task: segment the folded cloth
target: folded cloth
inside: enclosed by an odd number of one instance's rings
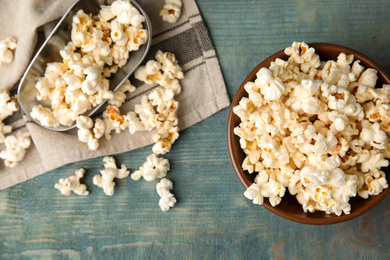
[[[153,59],[157,50],[174,53],[182,67],[185,77],[181,80],[182,92],[176,98],[180,104],[178,113],[179,127],[182,130],[201,121],[229,105],[230,103],[214,47],[195,1],[191,0],[183,0],[182,15],[174,25],[163,21],[159,14],[164,4],[164,0],[144,0],[140,3],[152,21],[153,31],[152,47],[144,63],[148,60]],[[113,137],[109,142],[103,138],[99,140],[99,148],[95,151],[88,150],[87,145],[78,141],[76,129],[66,132],[56,132],[44,129],[27,119],[22,113],[18,112],[4,122],[13,126],[14,132],[24,128],[30,132],[33,143],[27,151],[25,159],[13,168],[8,168],[1,162],[0,167],[0,190],[10,187],[69,163],[109,154],[121,153],[151,144],[153,132],[139,132],[131,136],[128,130],[118,134],[113,133]],[[72,0],[60,0],[56,1],[48,0],[16,0],[3,2],[0,12],[0,40],[12,35],[19,40],[13,63],[0,66],[0,88],[10,89],[12,94],[16,92],[15,87],[31,59],[39,30],[50,31],[47,27],[53,28],[53,19],[58,19],[74,1]],[[137,82],[137,90],[129,94],[125,103],[121,108],[122,113],[133,110],[135,104],[140,103],[141,96],[156,87]],[[0,151],[4,149],[4,144],[0,144]]]

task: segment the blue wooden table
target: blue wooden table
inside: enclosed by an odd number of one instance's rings
[[[92,184],[92,176],[85,181],[93,196],[63,196],[53,186],[59,179],[69,175],[81,166],[96,173],[100,170],[102,157],[71,164],[24,183],[0,192],[0,259],[29,259],[33,258],[56,259],[287,259],[390,259],[390,198],[386,199],[371,211],[351,221],[329,226],[312,226],[295,223],[279,217],[260,206],[255,206],[243,196],[244,189],[235,174],[231,165],[226,144],[227,108],[204,121],[184,131],[167,156],[171,163],[169,177],[174,183],[174,192],[179,202],[168,212],[162,212],[158,206],[158,196],[155,190],[155,182],[134,182],[129,178],[117,183],[114,197],[105,196],[100,189]],[[367,1],[363,0],[333,1],[283,1],[198,0],[197,2],[214,41],[230,97],[232,98],[245,76],[266,57],[284,48],[294,41],[337,43],[358,50],[375,60],[390,73],[390,1],[384,0]],[[116,156],[117,163],[124,163],[134,172],[150,152],[150,146]]]

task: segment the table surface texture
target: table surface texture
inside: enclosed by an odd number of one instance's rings
[[[171,168],[167,177],[175,183],[173,191],[178,201],[176,206],[167,212],[162,212],[158,205],[159,198],[155,190],[156,182],[134,181],[130,178],[116,182],[114,197],[107,196],[92,181],[92,177],[103,168],[102,157],[71,164],[0,192],[0,259],[337,259],[390,259],[390,197],[384,200],[372,210],[355,219],[338,224],[323,226],[304,225],[286,220],[251,202],[243,196],[244,188],[238,179],[232,167],[227,149],[226,130],[228,109],[224,109],[211,117],[181,132],[170,153],[164,156],[170,160]],[[290,45],[294,41],[335,43],[356,49],[374,60],[390,73],[390,0],[301,1],[269,0],[256,1],[240,0],[196,0],[216,48],[230,100],[247,74],[266,57]],[[90,191],[90,196],[64,196],[53,186],[61,178],[65,178],[81,167],[86,168],[87,176],[84,181]],[[134,172],[151,152],[151,145],[140,149],[114,156],[119,164],[123,163]]]

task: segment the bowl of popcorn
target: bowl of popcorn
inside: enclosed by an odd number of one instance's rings
[[[390,154],[390,76],[376,63],[364,55],[352,49],[333,44],[294,42],[291,46],[272,55],[259,64],[244,80],[233,99],[228,119],[227,129],[229,154],[234,168],[240,180],[246,189],[244,195],[254,203],[261,205],[277,215],[296,222],[308,224],[334,224],[354,218],[370,210],[388,195],[388,169]]]

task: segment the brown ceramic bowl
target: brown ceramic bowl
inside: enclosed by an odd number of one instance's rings
[[[300,223],[318,225],[339,223],[356,217],[370,210],[386,197],[390,191],[390,186],[376,196],[371,196],[367,199],[363,199],[358,196],[350,199],[351,209],[351,213],[347,215],[343,213],[340,217],[334,214],[327,214],[323,212],[308,213],[304,213],[303,209],[294,196],[290,195],[287,190],[280,204],[275,207],[270,206],[268,199],[264,199],[263,206],[272,212],[286,219]],[[232,164],[239,179],[246,189],[253,183],[256,173],[251,174],[243,170],[241,166],[245,156],[239,144],[239,138],[233,132],[233,128],[240,124],[240,119],[234,114],[232,110],[239,102],[243,96],[247,97],[247,93],[244,89],[244,85],[249,81],[255,81],[257,72],[263,67],[269,67],[270,63],[278,57],[285,60],[289,57],[284,54],[284,49],[267,58],[251,71],[239,88],[232,102],[228,118],[227,132],[228,146],[230,157]],[[379,65],[369,58],[362,54],[352,49],[337,45],[325,43],[312,43],[308,45],[314,48],[322,61],[333,60],[337,60],[337,56],[342,52],[349,54],[353,54],[356,60],[360,60],[362,65],[368,68],[375,68],[378,72],[378,80],[377,85],[390,84],[390,77]],[[388,183],[390,183],[389,179],[390,173],[389,166],[385,170]]]

